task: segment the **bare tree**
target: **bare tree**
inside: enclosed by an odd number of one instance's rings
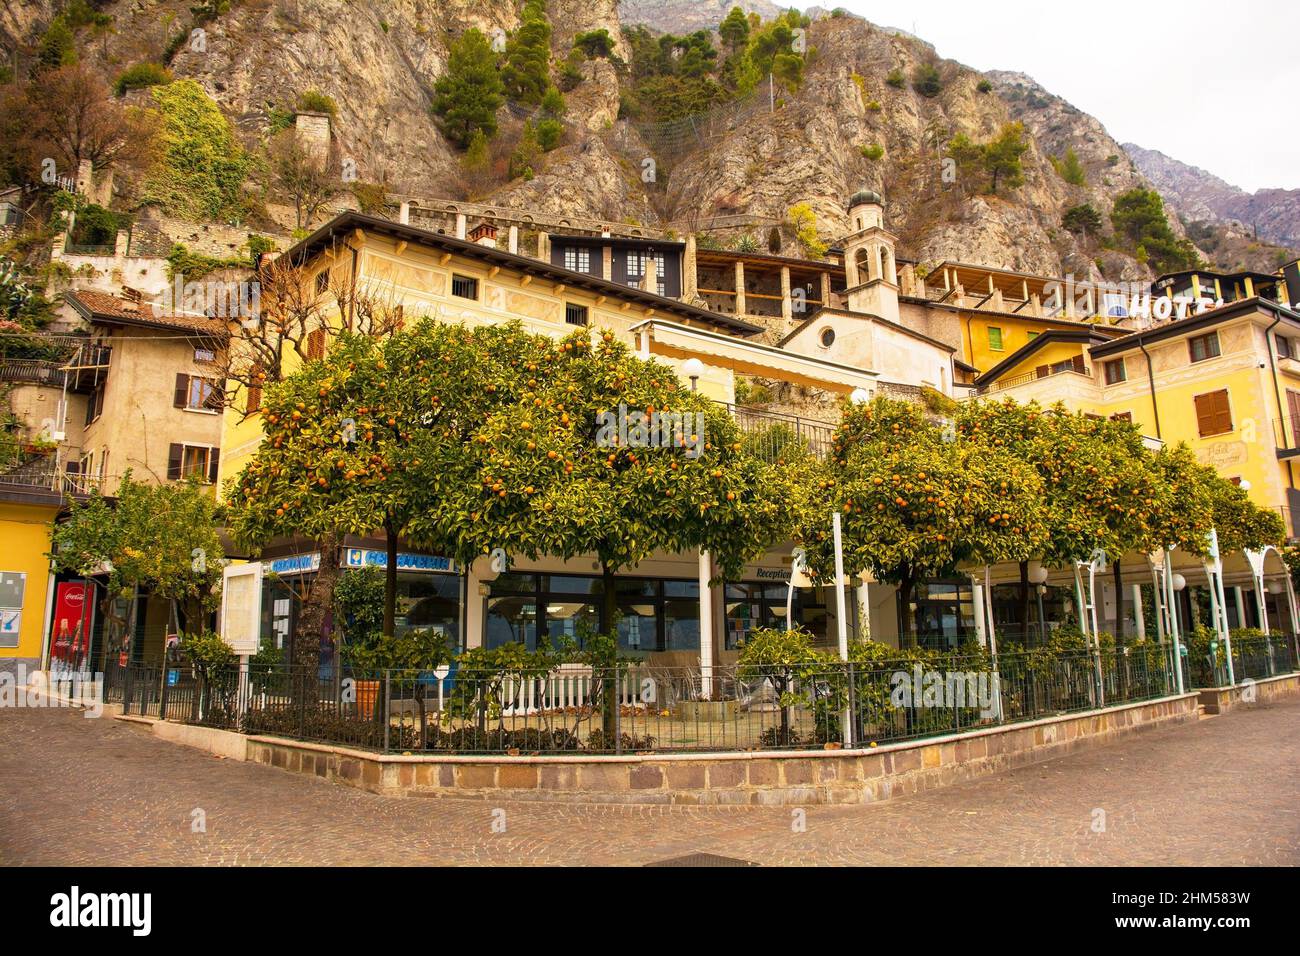
[[[234,325],[222,370],[226,385],[226,402],[244,418],[258,410],[262,388],[280,381],[301,364],[322,356],[327,341],[342,332],[385,337],[403,325],[403,307],[396,301],[392,291],[374,283],[357,285],[348,266],[340,265],[329,271],[325,280],[318,282],[318,272],[283,257],[264,260],[258,272],[258,308]]]
[[[5,132],[13,132],[20,166],[29,173],[38,173],[42,159],[52,158],[60,170],[74,176],[81,161],[89,160],[96,169],[105,169],[120,163],[143,163],[154,152],[158,117],[149,110],[124,106],[111,97],[106,84],[85,65],[75,64],[44,73],[26,85],[17,96],[11,94],[5,105]]]
[[[266,151],[266,184],[269,190],[286,196],[294,205],[297,229],[308,228],[324,206],[344,191],[337,163],[328,155],[324,155],[306,145],[295,129],[289,129],[275,136],[268,145]]]

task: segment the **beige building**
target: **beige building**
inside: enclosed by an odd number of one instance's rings
[[[67,294],[66,300],[84,319],[91,330],[89,349],[107,349],[110,356],[106,370],[86,399],[81,420],[69,423],[69,443],[81,449],[77,472],[100,485],[105,494],[113,495],[127,470],[136,480],[157,483],[195,478],[206,484],[215,484],[219,469],[224,384],[220,372],[228,332],[223,321],[200,316],[165,315],[155,306],[142,301],[87,290]]]

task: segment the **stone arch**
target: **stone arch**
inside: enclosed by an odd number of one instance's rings
[[[872,263],[868,247],[862,247],[857,250],[854,259],[858,285],[869,281],[872,277]]]

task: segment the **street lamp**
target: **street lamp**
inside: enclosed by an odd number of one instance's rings
[[[871,394],[867,389],[859,387],[855,389],[851,392],[849,397],[851,402],[856,405],[865,404],[871,400]]]
[[[691,382],[691,388],[693,392],[697,390],[697,383],[704,371],[704,364],[700,359],[693,357],[688,359],[683,363],[682,368],[683,372],[688,376]]]

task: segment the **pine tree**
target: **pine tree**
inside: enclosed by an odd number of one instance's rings
[[[497,131],[496,112],[504,102],[502,80],[486,37],[476,29],[471,29],[451,45],[447,73],[436,82],[433,110],[445,135],[463,149],[469,145],[476,130],[490,138]]]
[[[550,42],[552,29],[546,14],[544,4],[538,0],[529,0],[524,9],[522,24],[506,44],[506,61],[502,71],[502,77],[507,95],[513,99],[530,104],[539,104],[549,85]]]

